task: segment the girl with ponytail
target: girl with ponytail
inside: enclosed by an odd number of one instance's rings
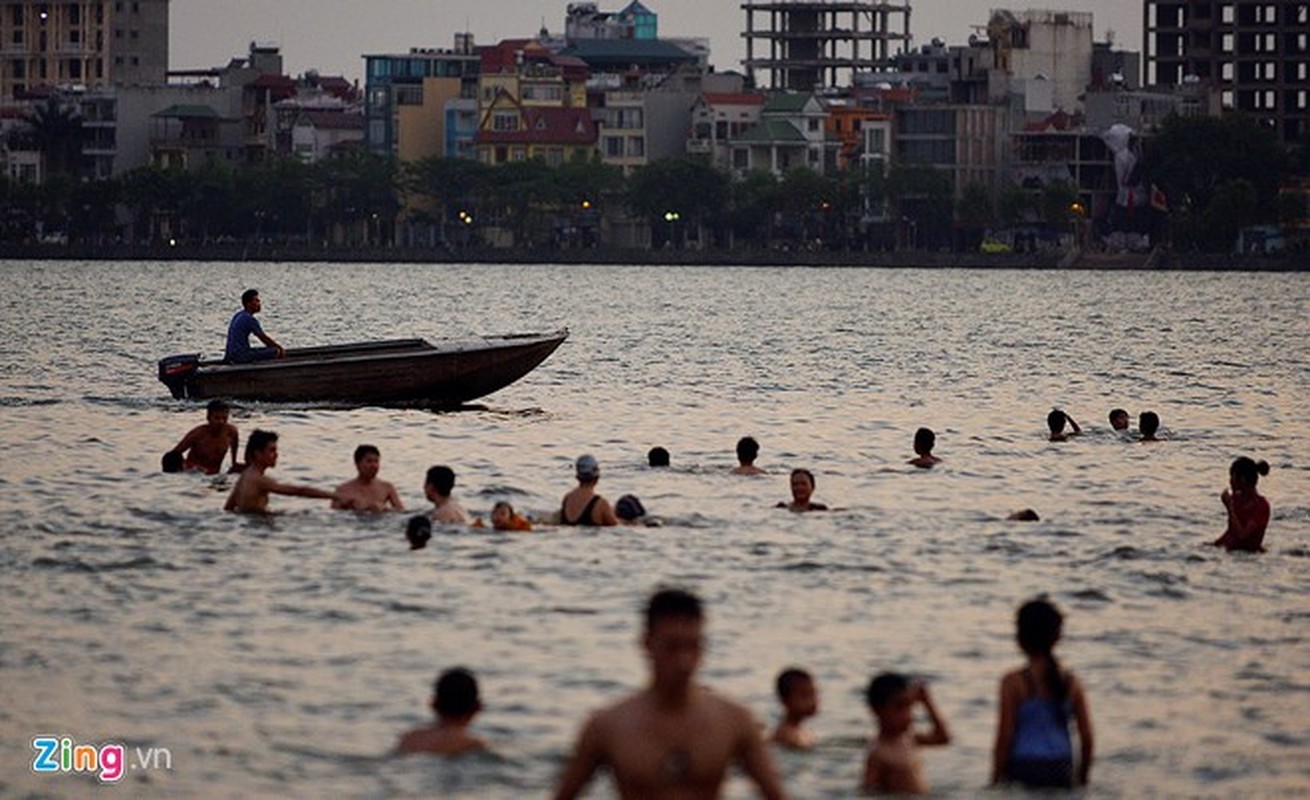
[[[1233,551],[1263,552],[1262,543],[1270,516],[1270,506],[1267,500],[1259,494],[1256,488],[1260,475],[1269,475],[1269,465],[1264,460],[1256,462],[1247,457],[1239,457],[1230,466],[1230,487],[1221,493],[1220,498],[1227,511],[1227,527],[1223,535],[1211,544]]]
[[[1042,598],[1023,604],[1017,616],[1017,642],[1027,657],[1027,665],[1005,675],[1001,681],[999,718],[993,758],[992,783],[1017,782],[1032,787],[1071,787],[1076,783],[1086,785],[1093,758],[1093,733],[1089,710],[1080,682],[1073,674],[1063,669],[1052,652],[1061,635],[1062,615],[1052,604]],[[1076,771],[1069,728],[1072,717],[1078,731],[1080,754]]]

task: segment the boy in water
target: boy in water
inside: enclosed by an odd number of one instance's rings
[[[1082,431],[1077,422],[1065,412],[1059,409],[1054,409],[1048,414],[1047,421],[1050,432],[1049,441],[1054,442],[1063,442],[1074,436],[1080,435]],[[1071,429],[1068,434],[1063,431],[1067,422]]]
[[[933,455],[932,451],[935,445],[935,434],[930,428],[919,428],[916,432],[914,440],[914,450],[916,457],[907,463],[920,468],[929,468],[941,462],[940,458]]]
[[[754,462],[758,456],[760,447],[758,443],[753,437],[748,436],[740,439],[736,445],[736,449],[739,465],[731,470],[732,475],[758,476],[767,474],[765,470],[755,466]]]
[[[867,688],[866,701],[878,721],[879,732],[867,756],[863,787],[866,792],[893,794],[926,794],[930,787],[924,775],[918,748],[925,746],[939,746],[949,744],[951,735],[938,713],[924,684],[918,682],[912,683],[902,674],[884,673],[875,677]],[[916,704],[923,705],[933,728],[928,734],[913,732],[913,709]]]
[[[1115,408],[1109,412],[1109,422],[1113,430],[1120,432],[1127,431],[1129,427],[1130,417],[1127,411],[1121,408]]]
[[[794,750],[810,750],[814,745],[813,734],[804,727],[804,720],[817,714],[819,701],[817,686],[811,674],[801,668],[788,668],[777,676],[775,689],[785,714],[770,738],[772,742],[782,747]]]
[[[484,750],[488,747],[483,740],[469,733],[468,729],[473,719],[482,709],[477,681],[473,674],[466,669],[457,667],[443,672],[436,681],[430,705],[436,716],[436,724],[406,732],[401,738],[395,751],[399,754],[425,754],[451,756]]]
[[[190,430],[169,453],[176,453],[183,456],[182,469],[189,471],[201,471],[207,474],[217,474],[222,468],[224,457],[230,450],[232,466],[235,470],[239,439],[238,429],[229,423],[230,408],[224,401],[215,399],[208,404],[206,414],[207,422]]]
[[[434,503],[434,507],[430,515],[433,521],[438,523],[466,525],[470,522],[462,506],[451,497],[455,483],[455,474],[451,468],[441,465],[430,467],[425,476],[424,492],[427,499]]]
[[[380,451],[376,446],[365,444],[357,447],[354,453],[354,462],[358,473],[357,477],[340,485],[336,491],[340,499],[333,502],[333,509],[349,509],[358,511],[377,512],[388,510],[405,510],[393,484],[377,478],[380,467]]]
[[[1147,411],[1140,414],[1139,419],[1140,442],[1157,442],[1161,441],[1156,435],[1160,425],[1160,418],[1155,412]]]
[[[695,679],[704,646],[703,613],[699,597],[678,589],[665,589],[653,595],[646,606],[642,646],[649,664],[649,683],[644,689],[594,714],[583,728],[555,795],[558,800],[570,800],[580,795],[598,768],[611,771],[619,798],[717,798],[731,765],[738,764],[766,799],[784,798],[781,783],[755,719],[748,709],[700,685]]]
[[[266,475],[266,471],[276,466],[279,454],[276,434],[256,429],[248,438],[245,454],[247,466],[238,479],[225,505],[225,510],[240,513],[266,513],[270,493],[333,500],[340,499],[337,494],[309,487],[296,486],[279,483]]]

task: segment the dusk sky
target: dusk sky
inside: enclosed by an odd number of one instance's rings
[[[172,0],[171,7],[171,69],[185,69],[225,65],[232,57],[247,54],[251,40],[280,43],[287,72],[296,75],[308,69],[362,80],[364,53],[406,52],[412,47],[450,47],[456,32],[469,29],[481,45],[502,39],[534,35],[543,23],[553,32],[561,32],[567,0]],[[1006,4],[995,0],[922,0],[912,3],[911,31],[917,45],[939,37],[950,43],[963,43],[976,26],[985,26],[991,8],[1041,8],[1092,11],[1096,40],[1103,40],[1107,30],[1115,31],[1115,41],[1124,49],[1141,50],[1141,3],[1124,0],[1049,0],[1034,5]],[[745,47],[740,35],[745,17],[738,0],[643,0],[660,18],[660,35],[709,37],[713,62],[718,70],[740,69]],[[600,9],[616,11],[627,5],[627,0],[601,0]]]

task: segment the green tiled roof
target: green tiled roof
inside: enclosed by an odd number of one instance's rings
[[[807,141],[805,136],[792,124],[783,120],[764,120],[738,138],[734,142],[751,143],[800,142]]]
[[[774,112],[779,113],[799,113],[803,110],[813,95],[800,93],[783,93],[774,95],[768,99],[763,108],[764,113]]]

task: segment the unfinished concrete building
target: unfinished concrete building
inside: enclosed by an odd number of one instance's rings
[[[910,46],[910,3],[881,0],[765,0],[758,2],[744,2],[746,53],[744,64],[748,77],[757,86],[803,91],[850,85],[856,73],[892,70],[894,56]]]
[[[1223,108],[1239,111],[1274,131],[1289,146],[1310,133],[1310,1],[1297,0],[1143,0],[1146,84],[1165,86],[1200,83],[1219,89]]]

